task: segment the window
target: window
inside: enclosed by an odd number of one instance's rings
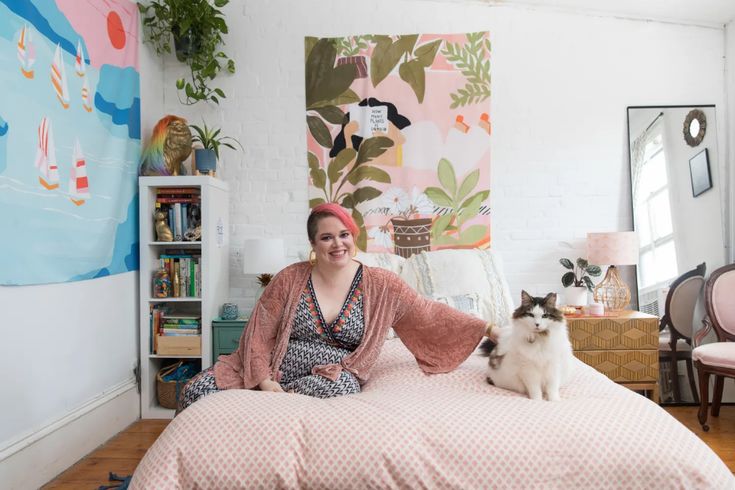
[[[663,136],[660,126],[652,128],[652,135],[645,147],[634,207],[636,227],[639,233],[640,247],[639,256],[638,278],[641,289],[666,282],[678,275],[675,244],[667,174],[666,158],[663,143]]]

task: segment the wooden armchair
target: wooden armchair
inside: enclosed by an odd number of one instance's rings
[[[700,399],[701,399],[698,417],[704,431],[708,431],[710,427],[706,424],[709,395],[709,376],[714,374],[715,378],[711,414],[714,418],[719,415],[725,377],[735,378],[735,263],[719,268],[713,272],[707,282],[705,292],[705,305],[708,317],[705,330],[701,338],[714,326],[719,341],[712,343],[700,345],[692,351],[692,358],[699,374]]]
[[[666,298],[665,307],[665,312],[660,322],[659,329],[661,333],[659,339],[659,362],[671,362],[671,380],[675,402],[682,402],[678,376],[678,362],[682,360],[686,362],[687,373],[691,390],[695,403],[699,402],[694,376],[691,356],[692,346],[692,338],[694,331],[694,310],[705,282],[706,263],[701,263],[694,269],[683,274],[672,283]]]

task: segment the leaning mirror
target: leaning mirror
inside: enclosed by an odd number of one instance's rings
[[[695,373],[691,369],[689,338],[702,327],[703,309],[701,305],[702,267],[696,268],[704,262],[707,273],[725,263],[725,254],[721,197],[723,190],[717,139],[715,106],[701,106],[652,106],[628,108],[628,120],[633,221],[640,243],[637,282],[638,305],[641,311],[663,317],[667,312],[676,325],[675,344],[677,361],[674,367],[671,361],[671,335],[668,328],[660,333],[660,389],[662,402],[694,402]]]

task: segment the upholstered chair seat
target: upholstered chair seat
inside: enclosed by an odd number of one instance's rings
[[[692,357],[694,361],[699,361],[709,366],[726,368],[735,370],[735,342],[717,342],[715,343],[707,344],[696,347],[692,353]]]
[[[671,339],[669,331],[661,331],[659,338],[659,351],[664,352],[671,352],[671,344],[670,346]],[[678,339],[676,344],[676,348],[677,352],[684,352],[691,351],[691,347],[685,339]]]
[[[735,378],[735,263],[721,267],[713,272],[707,282],[705,293],[705,306],[707,314],[706,328],[696,340],[702,338],[713,327],[717,335],[717,342],[700,345],[696,342],[697,347],[692,351],[692,358],[699,374],[699,386],[701,403],[698,413],[699,421],[705,431],[710,430],[707,424],[709,393],[709,378],[712,374],[715,379],[712,399],[711,414],[714,418],[718,416],[722,399],[724,383],[724,377]]]

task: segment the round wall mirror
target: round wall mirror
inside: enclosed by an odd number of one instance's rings
[[[699,145],[704,138],[706,131],[706,117],[703,111],[695,108],[688,113],[685,119],[683,127],[683,132],[686,143],[690,146],[695,147]]]

